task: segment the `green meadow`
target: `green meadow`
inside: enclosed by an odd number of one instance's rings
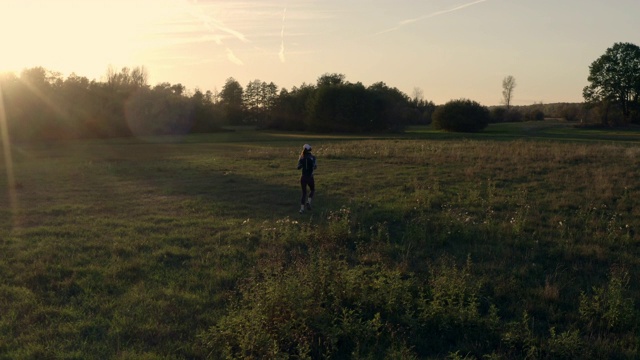
[[[401,134],[371,135],[306,134],[238,129],[214,134],[13,145],[0,167],[0,359],[575,359],[634,359],[640,357],[640,286],[640,130],[582,130],[560,121],[494,124],[479,134],[453,134],[417,127]],[[300,191],[297,158],[303,143],[312,143],[318,162],[313,210],[298,215]]]

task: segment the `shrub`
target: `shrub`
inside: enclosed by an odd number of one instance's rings
[[[433,114],[433,123],[435,128],[455,132],[478,132],[484,129],[488,124],[491,118],[487,108],[474,101],[466,99],[453,100],[437,108]]]
[[[580,296],[579,312],[581,318],[588,328],[594,331],[614,331],[625,330],[633,326],[636,322],[636,318],[634,308],[634,300],[630,295],[628,290],[630,279],[628,272],[625,270],[620,271],[612,271],[609,282],[607,287],[593,287],[593,295],[588,295],[583,292]]]
[[[575,330],[571,331],[567,331],[557,334],[555,328],[550,328],[550,338],[547,345],[548,349],[547,350],[549,358],[558,359],[574,359],[582,357],[587,357],[585,353],[585,345],[580,337],[579,331]]]
[[[534,107],[530,107],[524,112],[523,116],[524,120],[529,121],[540,121],[544,120],[545,116],[544,111],[539,108]]]
[[[627,120],[624,116],[622,109],[616,104],[612,104],[607,102],[588,104],[585,108],[585,121],[589,123],[597,123],[606,126],[612,127],[626,124]],[[567,114],[563,113],[562,116],[566,118]]]
[[[507,109],[503,107],[492,107],[490,111],[491,118],[490,121],[492,123],[498,123],[505,122],[506,115],[507,111]]]
[[[469,256],[465,265],[460,267],[446,259],[431,270],[429,284],[417,305],[416,317],[419,322],[419,331],[418,336],[421,340],[416,343],[416,351],[420,354],[428,354],[435,353],[445,350],[453,351],[460,350],[465,354],[472,353],[478,356],[485,353],[499,342],[498,326],[499,322],[498,311],[496,307],[489,303],[488,309],[482,309],[480,292],[482,283],[478,277],[472,274],[472,263]]]
[[[492,107],[490,110],[490,123],[517,122],[536,120],[544,120],[545,115],[543,111],[539,108],[529,107],[512,107],[508,109],[504,107]]]
[[[575,121],[579,120],[581,115],[582,110],[580,104],[564,104],[561,108],[560,113],[561,117],[568,121]]]
[[[216,358],[261,358],[338,359],[352,357],[376,358],[376,354],[404,354],[409,358],[413,357],[410,345],[396,342],[395,333],[390,330],[405,328],[411,323],[411,310],[415,308],[415,295],[418,291],[413,278],[396,271],[379,266],[360,266],[350,267],[345,261],[331,258],[329,254],[313,249],[311,255],[297,257],[290,267],[266,268],[240,286],[239,296],[226,316],[201,337],[205,347],[209,348]]]
[[[507,122],[522,122],[524,117],[523,113],[519,110],[514,108],[510,108],[505,114],[505,118],[504,121]]]

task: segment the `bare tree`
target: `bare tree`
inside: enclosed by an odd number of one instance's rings
[[[131,69],[128,67],[123,67],[120,73],[114,70],[113,66],[109,65],[106,76],[107,78],[107,83],[111,86],[130,86],[135,88],[139,88],[147,86],[148,76],[147,70],[144,66],[138,67]]]
[[[513,93],[516,86],[516,82],[514,77],[511,75],[504,77],[502,84],[503,92],[502,90],[503,100],[502,99],[504,105],[505,103],[507,110],[508,110],[511,104],[513,96]]]
[[[147,85],[148,79],[148,73],[145,67],[143,66],[139,66],[141,67],[135,67],[131,72],[131,83],[136,87],[143,87]]]
[[[420,102],[424,99],[424,94],[423,90],[419,87],[414,87],[412,93],[412,99],[416,104]]]

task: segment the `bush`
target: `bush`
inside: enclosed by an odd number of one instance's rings
[[[377,359],[377,354],[394,353],[404,353],[410,357],[414,356],[410,347],[397,342],[392,329],[403,329],[413,321],[411,317],[415,305],[418,288],[412,277],[381,266],[350,266],[343,260],[330,258],[330,254],[314,250],[309,256],[297,257],[291,267],[266,268],[239,287],[239,296],[230,308],[230,312],[201,337],[204,345],[217,358],[231,359],[240,358],[274,358],[322,359],[364,358]]]
[[[601,332],[626,330],[632,327],[636,324],[635,306],[633,297],[630,295],[628,290],[630,279],[628,272],[624,270],[620,271],[612,271],[609,282],[608,287],[593,287],[593,294],[588,295],[582,291],[580,297],[579,312],[582,320],[588,329],[597,332]]]
[[[504,123],[511,122],[534,121],[544,120],[545,116],[544,112],[540,108],[532,106],[524,107],[512,107],[508,109],[504,107],[492,107],[490,110],[490,123]]]
[[[492,107],[490,111],[491,118],[490,122],[493,123],[500,123],[505,122],[506,115],[507,111],[507,109],[503,107]]]
[[[601,102],[599,103],[590,103],[585,106],[584,117],[585,122],[592,124],[600,124],[604,126],[613,127],[624,125],[626,125],[630,119],[626,119],[624,116],[623,110],[619,105],[608,102]],[[567,117],[564,113],[563,116]]]
[[[523,113],[524,120],[529,121],[540,121],[544,120],[545,116],[544,112],[541,109],[537,108],[528,108],[524,114]]]
[[[488,124],[491,118],[489,110],[485,107],[474,101],[466,99],[459,99],[450,101],[444,105],[437,108],[432,115],[434,128],[448,131],[459,132],[478,132],[484,129]]]
[[[580,119],[582,110],[580,104],[565,104],[560,108],[560,113],[561,117],[568,121],[576,121]]]
[[[505,113],[505,117],[504,122],[522,122],[524,117],[522,112],[517,109],[511,108]]]

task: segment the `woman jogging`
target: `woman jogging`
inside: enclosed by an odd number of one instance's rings
[[[300,214],[304,212],[306,203],[306,209],[311,211],[311,203],[315,190],[315,186],[313,172],[317,167],[316,161],[316,157],[311,153],[312,149],[311,145],[305,143],[299,158],[297,168],[302,170],[300,181],[302,192]],[[310,191],[307,199],[307,185]]]

